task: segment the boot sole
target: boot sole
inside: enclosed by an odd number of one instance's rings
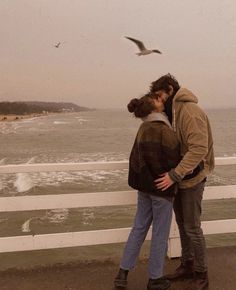
[[[119,280],[115,280],[114,282],[114,286],[117,287],[122,288],[126,288],[127,286],[127,281]]]

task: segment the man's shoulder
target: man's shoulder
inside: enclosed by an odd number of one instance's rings
[[[185,102],[182,104],[182,108],[180,113],[190,115],[188,116],[193,117],[200,116],[205,117],[206,115],[205,111],[196,103],[192,102]]]

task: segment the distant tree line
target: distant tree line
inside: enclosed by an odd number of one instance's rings
[[[9,114],[13,114],[20,115],[37,113],[50,112],[71,112],[86,111],[91,109],[84,107],[82,107],[72,103],[56,102],[0,102],[0,114],[8,115]]]

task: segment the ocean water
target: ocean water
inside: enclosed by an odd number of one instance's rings
[[[116,161],[127,160],[140,122],[129,113],[121,110],[99,110],[93,111],[65,114],[59,114],[13,122],[0,122],[0,164],[44,163],[69,162],[110,161]],[[101,228],[130,225],[135,207],[113,207],[97,209],[69,209],[14,213],[0,213],[0,236],[26,234],[32,231],[39,233],[55,232]],[[127,170],[116,170],[112,171],[98,171],[66,172],[4,174],[0,176],[0,196],[8,196],[71,193],[125,190],[129,189],[127,182]],[[225,156],[236,156],[236,109],[228,109],[226,110],[211,110],[207,111],[213,129],[215,155],[220,157]],[[236,166],[217,167],[208,181],[208,185],[221,185],[236,184]],[[235,218],[236,214],[233,208],[229,209],[232,204],[224,201],[223,217],[227,211],[229,217]],[[211,209],[211,204],[206,202],[205,218],[217,218],[214,214],[210,215]]]

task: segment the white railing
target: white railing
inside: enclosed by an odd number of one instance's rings
[[[119,192],[108,192],[82,193],[51,195],[24,196],[12,197],[0,197],[0,212],[6,212],[51,209],[75,208],[126,205],[132,205],[136,204],[136,191],[121,191]],[[76,232],[71,232],[51,234],[4,237],[0,238],[0,252],[11,252],[33,250],[58,248],[115,243],[126,242],[130,228],[118,228],[116,229],[99,230]],[[77,163],[36,164],[12,165],[6,165],[0,166],[0,174],[35,172],[76,171],[86,170],[107,170],[128,169],[128,161],[120,162],[99,162]],[[227,220],[205,221],[202,223],[204,234],[232,233],[236,232],[236,219],[229,219]],[[215,199],[236,198],[236,185],[230,185],[226,186],[213,186],[207,187],[204,195],[204,199]],[[180,256],[180,241],[177,226],[173,218],[169,242],[169,248],[168,253],[169,257],[176,257]],[[224,158],[216,158],[216,165],[229,165],[236,164],[236,157],[228,157]],[[151,238],[151,232],[149,231],[147,239]]]

